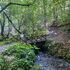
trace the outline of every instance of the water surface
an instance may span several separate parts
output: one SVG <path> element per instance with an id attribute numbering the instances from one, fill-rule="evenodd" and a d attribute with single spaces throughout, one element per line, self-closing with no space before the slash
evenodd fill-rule
<path id="1" fill-rule="evenodd" d="M 35 62 L 35 65 L 38 66 L 38 70 L 70 70 L 70 63 L 67 62 L 61 59 L 53 57 L 54 56 L 50 56 L 41 52 L 37 55 Z M 32 69 L 35 70 L 37 69 Z"/>

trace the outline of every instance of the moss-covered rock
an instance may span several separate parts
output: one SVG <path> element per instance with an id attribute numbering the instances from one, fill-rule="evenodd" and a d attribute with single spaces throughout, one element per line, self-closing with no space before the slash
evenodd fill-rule
<path id="1" fill-rule="evenodd" d="M 64 59 L 70 61 L 70 44 L 68 43 L 64 44 L 62 43 L 58 43 L 50 41 L 47 41 L 45 45 L 46 48 L 48 53 L 52 55 L 55 55 L 56 56 Z"/>

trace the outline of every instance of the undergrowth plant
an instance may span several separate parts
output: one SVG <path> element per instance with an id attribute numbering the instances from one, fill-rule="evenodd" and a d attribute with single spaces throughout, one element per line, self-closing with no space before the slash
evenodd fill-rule
<path id="1" fill-rule="evenodd" d="M 28 44 L 23 43 L 25 44 L 19 43 L 18 43 L 14 45 L 9 47 L 6 51 L 1 54 L 3 54 L 0 58 L 0 70 L 29 70 L 33 67 L 35 58 L 36 55 L 34 50 L 38 50 L 39 49 L 35 46 L 30 46 L 32 45 Z M 3 59 L 2 60 L 2 58 L 3 58 Z"/>

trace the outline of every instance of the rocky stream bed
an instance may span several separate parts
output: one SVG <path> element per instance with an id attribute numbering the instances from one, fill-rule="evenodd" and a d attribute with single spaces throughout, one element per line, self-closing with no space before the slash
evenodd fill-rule
<path id="1" fill-rule="evenodd" d="M 46 53 L 38 52 L 40 53 L 36 56 L 35 65 L 38 66 L 38 70 L 70 70 L 70 63 L 69 63 L 62 59 L 56 58 L 50 55 L 44 54 Z M 35 70 L 37 69 L 32 69 Z"/>

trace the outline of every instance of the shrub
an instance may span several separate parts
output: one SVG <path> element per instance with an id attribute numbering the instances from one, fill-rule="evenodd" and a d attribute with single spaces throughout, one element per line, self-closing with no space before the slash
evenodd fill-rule
<path id="1" fill-rule="evenodd" d="M 6 51 L 2 53 L 3 55 L 3 57 L 6 62 L 3 62 L 3 64 L 7 64 L 8 65 L 6 69 L 5 70 L 30 70 L 32 67 L 34 63 L 35 58 L 35 54 L 34 49 L 36 50 L 37 49 L 36 46 L 32 46 L 29 44 L 27 44 L 23 43 L 25 44 L 19 43 L 15 44 L 14 46 L 10 46 Z M 7 66 L 2 65 L 0 70 L 4 70 L 4 69 L 1 68 L 5 67 Z M 2 60 L 3 60 L 3 59 L 2 58 Z"/>
<path id="2" fill-rule="evenodd" d="M 0 70 L 7 70 L 8 66 L 8 63 L 5 62 L 8 62 L 4 59 L 3 55 L 0 55 Z"/>

